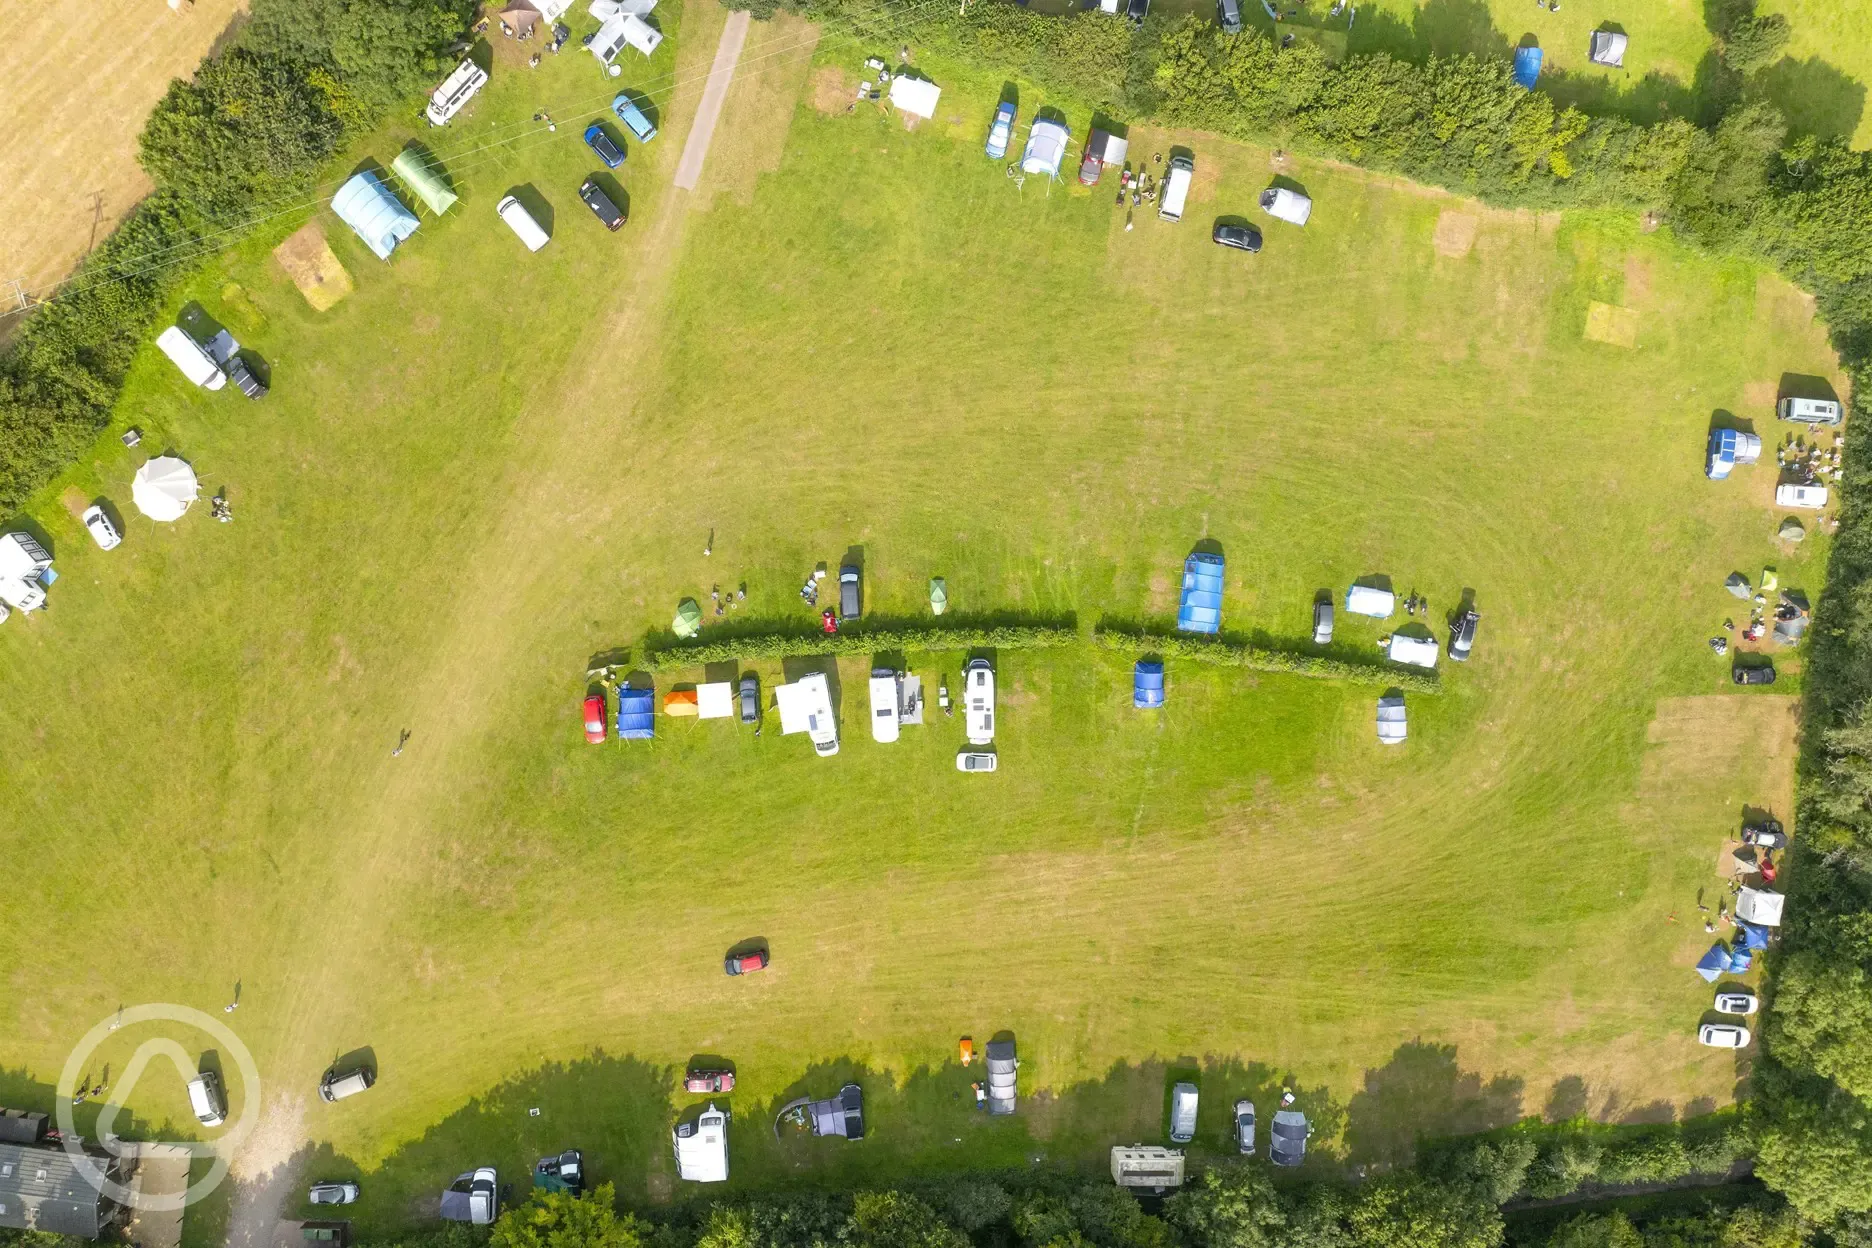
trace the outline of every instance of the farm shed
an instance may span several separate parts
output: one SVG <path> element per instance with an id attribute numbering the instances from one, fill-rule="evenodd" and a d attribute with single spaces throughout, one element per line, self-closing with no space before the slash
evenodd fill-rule
<path id="1" fill-rule="evenodd" d="M 419 222 L 370 169 L 356 174 L 342 185 L 331 202 L 332 209 L 358 236 L 377 257 L 387 261 L 397 245 L 417 230 Z"/>
<path id="2" fill-rule="evenodd" d="M 1222 606 L 1224 561 L 1221 555 L 1198 552 L 1186 558 L 1177 623 L 1178 631 L 1213 634 L 1219 632 Z"/>
<path id="3" fill-rule="evenodd" d="M 1165 700 L 1165 686 L 1163 662 L 1155 660 L 1139 660 L 1134 667 L 1134 709 L 1148 709 L 1161 707 Z"/>
<path id="4" fill-rule="evenodd" d="M 635 688 L 625 684 L 618 689 L 616 725 L 619 740 L 648 740 L 654 738 L 654 717 L 655 697 L 653 688 Z"/>
<path id="5" fill-rule="evenodd" d="M 459 197 L 450 189 L 435 163 L 422 149 L 413 144 L 404 149 L 392 163 L 392 168 L 412 191 L 431 211 L 440 216 L 457 202 Z"/>
<path id="6" fill-rule="evenodd" d="M 903 112 L 925 119 L 934 118 L 941 92 L 935 83 L 925 80 L 899 76 L 892 79 L 890 87 L 890 100 L 893 106 Z"/>

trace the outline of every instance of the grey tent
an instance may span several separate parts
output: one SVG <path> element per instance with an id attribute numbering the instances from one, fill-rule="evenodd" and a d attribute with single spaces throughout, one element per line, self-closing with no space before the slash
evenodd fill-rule
<path id="1" fill-rule="evenodd" d="M 1593 63 L 1611 67 L 1622 67 L 1628 41 L 1626 34 L 1611 31 L 1602 30 L 1591 33 L 1589 56 Z"/>
<path id="2" fill-rule="evenodd" d="M 987 1072 L 987 1111 L 993 1115 L 1006 1115 L 1015 1113 L 1017 1060 L 1015 1043 L 1012 1039 L 989 1041 L 985 1053 Z"/>
<path id="3" fill-rule="evenodd" d="M 1752 597 L 1753 591 L 1747 578 L 1739 572 L 1732 572 L 1724 582 L 1724 586 L 1733 597 L 1745 600 Z"/>
<path id="4" fill-rule="evenodd" d="M 1380 697 L 1377 706 L 1377 735 L 1381 743 L 1394 744 L 1404 742 L 1407 734 L 1407 723 L 1404 697 L 1400 694 L 1393 694 Z"/>
<path id="5" fill-rule="evenodd" d="M 1304 1114 L 1296 1110 L 1282 1109 L 1274 1114 L 1271 1132 L 1270 1157 L 1274 1164 L 1284 1166 L 1298 1166 L 1304 1159 L 1310 1129 Z"/>
<path id="6" fill-rule="evenodd" d="M 1796 543 L 1802 541 L 1805 536 L 1804 527 L 1797 517 L 1789 516 L 1784 519 L 1778 529 L 1778 536 L 1783 540 Z"/>
<path id="7" fill-rule="evenodd" d="M 814 1136 L 829 1136 L 851 1139 L 862 1139 L 865 1133 L 862 1091 L 857 1084 L 846 1084 L 835 1098 L 812 1102 L 806 1107 Z"/>

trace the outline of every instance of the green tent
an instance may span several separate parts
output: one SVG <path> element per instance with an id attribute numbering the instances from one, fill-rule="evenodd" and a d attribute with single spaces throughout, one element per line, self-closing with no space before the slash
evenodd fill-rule
<path id="1" fill-rule="evenodd" d="M 933 577 L 930 582 L 930 603 L 933 614 L 940 616 L 946 610 L 947 600 L 947 594 L 945 580 L 941 577 Z"/>
<path id="2" fill-rule="evenodd" d="M 431 211 L 440 216 L 457 202 L 458 196 L 449 188 L 436 163 L 419 145 L 411 143 L 392 161 L 392 168 Z"/>
<path id="3" fill-rule="evenodd" d="M 680 638 L 694 637 L 700 630 L 702 619 L 702 610 L 693 598 L 685 598 L 680 603 L 670 629 Z"/>

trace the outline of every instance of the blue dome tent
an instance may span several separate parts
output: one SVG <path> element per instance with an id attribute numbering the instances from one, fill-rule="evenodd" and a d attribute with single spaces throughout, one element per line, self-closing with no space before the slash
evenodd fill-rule
<path id="1" fill-rule="evenodd" d="M 1219 554 L 1192 553 L 1186 560 L 1177 625 L 1179 631 L 1213 634 L 1219 632 L 1223 591 L 1224 560 Z"/>
<path id="2" fill-rule="evenodd" d="M 1539 47 L 1526 46 L 1515 49 L 1513 76 L 1518 85 L 1529 90 L 1534 89 L 1541 70 L 1543 54 Z"/>
<path id="3" fill-rule="evenodd" d="M 1134 709 L 1149 709 L 1161 707 L 1165 700 L 1164 668 L 1161 661 L 1151 660 L 1138 660 L 1134 670 Z"/>

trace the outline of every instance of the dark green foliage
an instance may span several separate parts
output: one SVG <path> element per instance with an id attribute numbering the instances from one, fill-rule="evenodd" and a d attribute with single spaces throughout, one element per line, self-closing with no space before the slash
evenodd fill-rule
<path id="1" fill-rule="evenodd" d="M 1567 1137 L 1549 1144 L 1542 1148 L 1526 1174 L 1526 1184 L 1529 1195 L 1537 1199 L 1549 1199 L 1568 1195 L 1596 1175 L 1604 1149 L 1599 1143 L 1585 1137 Z"/>
<path id="2" fill-rule="evenodd" d="M 1777 971 L 1774 1008 L 1769 1021 L 1768 1038 L 1778 1061 L 1830 1078 L 1843 1089 L 1862 1099 L 1872 1100 L 1872 978 L 1862 966 L 1838 954 L 1830 957 L 1816 949 L 1801 949 L 1783 961 Z"/>
<path id="3" fill-rule="evenodd" d="M 1099 645 L 1106 649 L 1159 655 L 1165 658 L 1182 658 L 1207 663 L 1329 679 L 1337 679 L 1427 693 L 1440 692 L 1441 685 L 1434 674 L 1411 670 L 1378 659 L 1368 663 L 1263 648 L 1221 638 L 1182 634 L 1161 634 L 1140 630 L 1100 629 L 1095 636 Z"/>
<path id="4" fill-rule="evenodd" d="M 1767 67 L 1780 59 L 1791 36 L 1791 25 L 1784 15 L 1776 13 L 1743 17 L 1736 20 L 1723 37 L 1722 57 L 1731 70 L 1747 76 Z"/>
<path id="5" fill-rule="evenodd" d="M 1401 1171 L 1382 1177 L 1361 1190 L 1347 1218 L 1359 1248 L 1494 1248 L 1502 1241 L 1503 1225 L 1499 1210 L 1477 1184 L 1436 1180 L 1414 1171 Z"/>
<path id="6" fill-rule="evenodd" d="M 525 1202 L 508 1209 L 492 1228 L 489 1248 L 643 1248 L 649 1226 L 628 1214 L 620 1216 L 615 1209 L 615 1193 L 612 1185 L 606 1182 L 584 1197 L 535 1190 Z"/>
<path id="7" fill-rule="evenodd" d="M 1004 626 L 978 627 L 931 625 L 925 628 L 845 631 L 835 634 L 813 633 L 776 633 L 739 636 L 718 641 L 676 642 L 664 645 L 646 642 L 641 667 L 652 672 L 737 660 L 806 656 L 871 655 L 881 651 L 950 651 L 988 648 L 1001 649 L 1050 648 L 1070 644 L 1079 638 L 1075 629 L 1059 626 Z"/>

